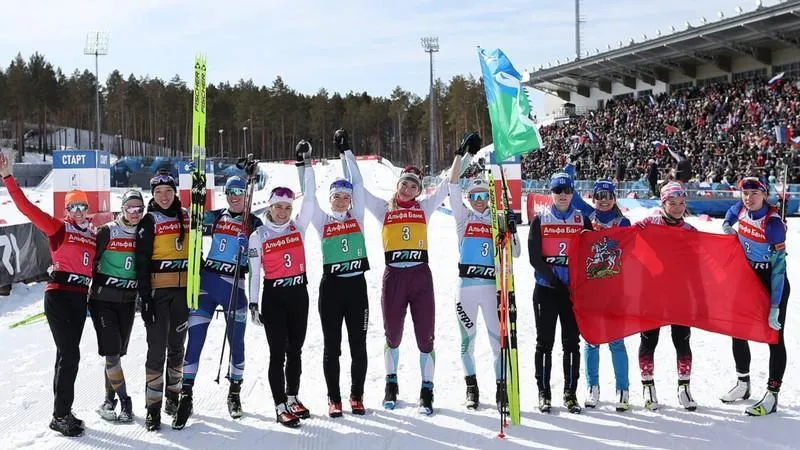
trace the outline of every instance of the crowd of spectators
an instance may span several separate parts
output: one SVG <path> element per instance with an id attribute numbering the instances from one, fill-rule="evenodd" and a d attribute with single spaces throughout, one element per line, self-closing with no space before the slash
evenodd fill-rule
<path id="1" fill-rule="evenodd" d="M 789 164 L 788 183 L 800 183 L 800 158 L 791 137 L 800 136 L 797 125 L 800 114 L 800 81 L 784 78 L 771 84 L 765 79 L 745 80 L 690 88 L 667 93 L 609 100 L 602 109 L 574 117 L 568 121 L 541 127 L 540 131 L 545 147 L 523 158 L 523 178 L 545 179 L 563 167 L 573 145 L 589 146 L 576 163 L 576 174 L 579 179 L 613 178 L 617 181 L 647 181 L 649 171 L 658 170 L 659 180 L 674 177 L 678 158 L 686 158 L 691 164 L 691 183 L 718 183 L 734 186 L 741 177 L 755 175 L 762 176 L 774 183 L 783 181 L 784 168 Z M 654 141 L 664 142 L 669 147 L 654 145 Z M 679 154 L 677 159 L 669 150 Z"/>

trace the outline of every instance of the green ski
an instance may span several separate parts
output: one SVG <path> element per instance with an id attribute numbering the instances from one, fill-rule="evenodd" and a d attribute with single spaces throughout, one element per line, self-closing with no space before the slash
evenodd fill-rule
<path id="1" fill-rule="evenodd" d="M 192 164 L 193 162 L 190 213 L 189 248 L 188 261 L 187 294 L 187 304 L 190 309 L 197 309 L 198 305 L 200 286 L 200 268 L 202 264 L 202 233 L 206 194 L 206 150 L 205 145 L 206 123 L 206 60 L 204 55 L 196 55 L 194 70 L 193 116 L 192 139 Z"/>

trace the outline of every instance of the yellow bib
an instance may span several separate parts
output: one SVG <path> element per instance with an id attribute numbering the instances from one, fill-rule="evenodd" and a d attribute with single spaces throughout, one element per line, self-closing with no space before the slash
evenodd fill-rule
<path id="1" fill-rule="evenodd" d="M 402 262 L 428 262 L 427 241 L 427 225 L 424 211 L 417 209 L 398 209 L 386 213 L 384 218 L 382 232 L 385 260 L 386 264 Z"/>

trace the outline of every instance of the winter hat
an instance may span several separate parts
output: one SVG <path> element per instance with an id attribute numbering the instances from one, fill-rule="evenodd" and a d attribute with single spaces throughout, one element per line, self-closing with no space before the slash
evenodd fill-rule
<path id="1" fill-rule="evenodd" d="M 225 184 L 224 191 L 226 192 L 232 188 L 242 189 L 246 189 L 246 182 L 241 177 L 237 176 L 232 176 L 227 179 Z"/>
<path id="2" fill-rule="evenodd" d="M 418 167 L 409 165 L 404 168 L 398 180 L 398 184 L 405 180 L 411 181 L 418 185 L 419 189 L 422 190 L 422 172 Z"/>
<path id="3" fill-rule="evenodd" d="M 290 188 L 284 187 L 277 187 L 272 190 L 268 202 L 268 206 L 272 206 L 278 203 L 284 202 L 287 203 L 292 204 L 294 199 L 294 192 Z"/>
<path id="4" fill-rule="evenodd" d="M 571 177 L 567 173 L 563 172 L 559 172 L 552 175 L 550 181 L 549 186 L 551 190 L 558 187 L 565 188 L 573 188 L 573 182 Z"/>
<path id="5" fill-rule="evenodd" d="M 467 189 L 467 193 L 477 192 L 478 191 L 482 191 L 489 192 L 489 186 L 487 181 L 482 178 L 476 177 L 471 180 L 469 184 Z"/>
<path id="6" fill-rule="evenodd" d="M 329 191 L 329 195 L 332 196 L 337 193 L 343 193 L 352 196 L 353 192 L 353 186 L 351 182 L 343 178 L 338 178 L 330 184 Z"/>
<path id="7" fill-rule="evenodd" d="M 173 190 L 173 191 L 177 192 L 177 186 L 175 180 L 168 171 L 159 171 L 155 176 L 151 178 L 150 182 L 151 190 L 151 194 L 154 193 L 155 188 L 162 185 L 170 186 Z"/>
<path id="8" fill-rule="evenodd" d="M 597 192 L 602 191 L 607 191 L 615 195 L 615 188 L 614 184 L 611 180 L 607 179 L 600 179 L 595 182 L 593 189 L 593 194 L 597 194 Z"/>
<path id="9" fill-rule="evenodd" d="M 124 207 L 125 203 L 131 200 L 139 200 L 144 204 L 143 196 L 140 191 L 136 190 L 128 190 L 123 194 L 121 202 L 121 206 Z"/>
<path id="10" fill-rule="evenodd" d="M 662 202 L 666 202 L 669 198 L 674 197 L 686 197 L 687 195 L 681 184 L 677 182 L 670 181 L 661 188 L 660 193 L 660 198 Z"/>
<path id="11" fill-rule="evenodd" d="M 81 190 L 70 190 L 65 196 L 64 206 L 67 207 L 72 204 L 83 204 L 88 205 L 89 203 L 87 194 Z"/>

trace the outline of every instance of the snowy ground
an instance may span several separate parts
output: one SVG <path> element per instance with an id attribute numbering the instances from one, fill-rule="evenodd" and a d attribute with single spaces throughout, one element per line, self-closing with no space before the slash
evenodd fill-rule
<path id="1" fill-rule="evenodd" d="M 64 438 L 46 428 L 52 411 L 52 380 L 55 349 L 46 323 L 37 323 L 10 330 L 7 325 L 42 311 L 43 284 L 14 286 L 13 295 L 0 301 L 0 343 L 0 360 L 6 361 L 0 376 L 0 433 L 4 448 L 118 448 L 239 449 L 265 447 L 286 449 L 529 448 L 609 449 L 618 448 L 678 449 L 798 448 L 794 426 L 800 422 L 797 352 L 800 348 L 796 330 L 800 323 L 795 313 L 787 315 L 789 360 L 778 414 L 754 419 L 743 415 L 743 408 L 758 398 L 736 405 L 723 405 L 717 398 L 735 382 L 730 338 L 694 330 L 692 340 L 694 359 L 693 393 L 700 406 L 697 412 L 685 412 L 677 406 L 675 354 L 666 328 L 656 355 L 656 379 L 662 407 L 656 414 L 643 409 L 636 359 L 638 336 L 625 340 L 631 360 L 631 412 L 616 413 L 612 401 L 614 386 L 609 354 L 604 348 L 601 354 L 601 408 L 578 415 L 569 414 L 561 406 L 560 342 L 556 340 L 553 377 L 554 413 L 545 416 L 535 411 L 536 391 L 532 368 L 535 339 L 532 305 L 533 273 L 525 255 L 516 263 L 522 411 L 522 426 L 508 428 L 506 441 L 498 440 L 498 415 L 490 405 L 495 394 L 490 352 L 485 334 L 479 331 L 476 349 L 479 384 L 485 406 L 473 413 L 463 407 L 464 385 L 459 353 L 460 340 L 454 309 L 457 253 L 453 217 L 435 213 L 430 226 L 431 259 L 436 289 L 436 339 L 435 416 L 419 417 L 415 406 L 419 390 L 419 363 L 409 318 L 401 351 L 399 378 L 401 403 L 396 411 L 384 411 L 380 406 L 383 393 L 383 335 L 380 305 L 380 285 L 383 263 L 378 222 L 368 214 L 366 227 L 371 269 L 367 275 L 370 297 L 369 366 L 365 393 L 366 417 L 327 418 L 325 382 L 322 373 L 322 336 L 316 305 L 321 264 L 310 264 L 310 308 L 308 333 L 304 349 L 300 396 L 313 413 L 300 429 L 290 430 L 276 424 L 266 374 L 269 354 L 263 329 L 249 324 L 246 335 L 247 363 L 243 393 L 244 417 L 236 422 L 228 417 L 225 404 L 227 386 L 214 384 L 225 322 L 212 321 L 195 388 L 195 413 L 183 431 L 172 431 L 166 423 L 161 433 L 149 433 L 143 428 L 145 331 L 137 317 L 128 356 L 123 360 L 130 394 L 134 399 L 135 425 L 115 425 L 103 421 L 94 412 L 103 397 L 102 359 L 96 354 L 95 332 L 87 319 L 82 344 L 83 357 L 76 385 L 75 415 L 86 421 L 86 435 L 75 439 Z M 752 374 L 755 397 L 760 398 L 765 388 L 768 350 L 765 345 L 753 344 Z M 372 162 L 363 164 L 367 185 L 387 197 L 392 178 L 389 169 Z M 341 170 L 337 164 L 316 170 L 322 203 L 326 198 L 325 187 Z M 800 248 L 797 219 L 791 219 L 789 232 L 790 274 L 795 271 L 794 249 Z M 269 167 L 274 182 L 297 183 L 293 167 Z M 307 233 L 306 248 L 309 261 L 320 261 L 320 243 L 315 232 Z M 349 387 L 349 356 L 345 342 L 341 360 L 343 395 Z M 718 231 L 719 221 L 692 221 L 703 230 Z M 633 220 L 644 216 L 648 211 L 630 211 Z M 790 301 L 792 311 L 798 299 L 795 290 Z M 522 226 L 520 238 L 525 240 L 528 229 Z"/>

